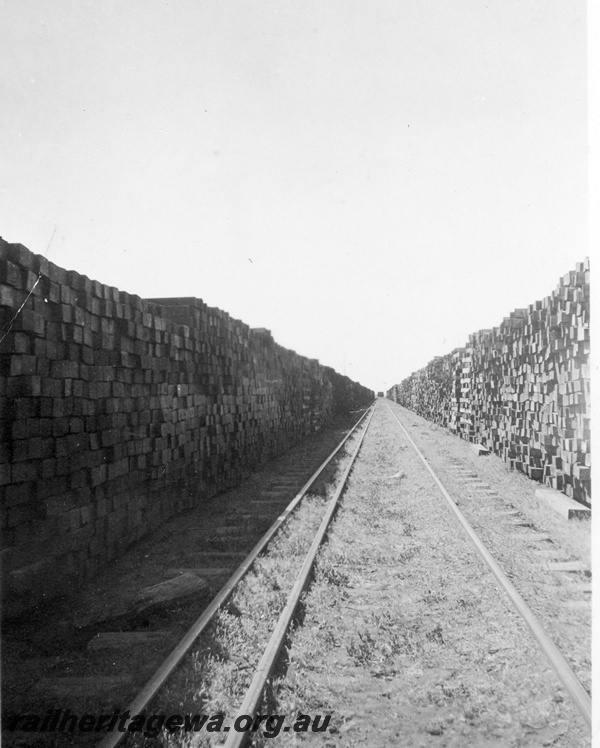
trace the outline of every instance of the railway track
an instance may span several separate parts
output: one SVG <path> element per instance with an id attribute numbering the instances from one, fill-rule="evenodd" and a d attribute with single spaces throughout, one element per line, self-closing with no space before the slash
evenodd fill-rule
<path id="1" fill-rule="evenodd" d="M 554 562 L 555 556 L 571 555 L 549 514 L 542 519 L 529 495 L 534 489 L 504 469 L 505 481 L 484 479 L 499 467 L 480 463 L 469 445 L 395 405 L 381 403 L 321 561 L 329 577 L 344 573 L 343 584 L 317 584 L 308 596 L 303 627 L 290 646 L 289 665 L 294 674 L 276 685 L 279 713 L 324 704 L 336 718 L 336 745 L 426 745 L 443 734 L 445 745 L 540 745 L 581 746 L 589 744 L 589 581 L 584 564 Z M 512 581 L 511 597 L 502 590 L 464 529 L 457 522 L 456 503 L 478 528 L 494 528 L 488 536 Z M 449 501 L 440 490 L 439 475 L 453 484 L 453 498 Z M 434 478 L 414 449 L 413 442 L 436 466 Z M 517 615 L 510 601 L 526 596 L 525 617 Z M 581 540 L 589 529 L 574 526 L 568 530 Z M 304 667 L 310 652 L 319 666 Z M 370 523 L 357 539 L 353 528 Z M 406 423 L 406 432 L 400 428 L 396 416 Z M 561 644 L 558 656 L 551 640 Z M 541 653 L 544 647 L 551 651 L 548 659 Z M 335 612 L 322 612 L 331 604 Z"/>
<path id="2" fill-rule="evenodd" d="M 326 482 L 355 423 L 363 417 L 363 410 L 342 419 L 322 434 L 316 434 L 274 461 L 239 487 L 208 502 L 207 506 L 170 520 L 162 530 L 142 542 L 93 583 L 68 600 L 32 616 L 24 625 L 4 626 L 3 677 L 3 715 L 46 715 L 66 707 L 79 714 L 115 714 L 130 699 L 132 685 L 147 678 L 176 642 L 208 605 L 211 611 L 251 566 L 250 556 L 275 533 L 309 490 L 319 490 L 316 479 Z M 14 730 L 4 731 L 3 744 L 11 745 L 96 745 L 95 731 L 73 736 L 47 721 L 39 720 L 45 735 L 21 721 Z M 136 604 L 141 592 L 171 583 L 176 593 L 180 580 L 191 582 L 191 592 L 139 614 Z"/>
<path id="3" fill-rule="evenodd" d="M 122 715 L 207 713 L 222 716 L 214 735 L 186 735 L 177 723 L 167 744 L 240 746 L 250 740 L 262 746 L 270 724 L 265 715 L 283 712 L 295 686 L 280 652 L 288 648 L 287 666 L 306 661 L 311 646 L 327 672 L 330 683 L 341 677 L 341 695 L 328 701 L 328 711 L 340 714 L 344 726 L 352 722 L 344 717 L 344 693 L 355 690 L 355 712 L 367 706 L 360 694 L 385 681 L 405 692 L 410 678 L 401 686 L 402 673 L 420 667 L 424 673 L 418 683 L 428 681 L 432 658 L 453 664 L 441 670 L 444 682 L 414 696 L 428 702 L 424 732 L 437 736 L 456 723 L 452 710 L 470 690 L 456 674 L 469 658 L 469 647 L 443 652 L 479 614 L 497 634 L 499 615 L 505 616 L 506 641 L 518 642 L 520 664 L 514 665 L 504 644 L 484 650 L 506 658 L 501 665 L 507 672 L 540 671 L 522 695 L 527 700 L 538 683 L 549 693 L 564 689 L 565 699 L 553 703 L 543 718 L 549 723 L 565 716 L 575 724 L 574 731 L 551 732 L 538 744 L 542 728 L 532 727 L 496 726 L 509 744 L 575 746 L 590 724 L 590 701 L 582 662 L 587 648 L 579 636 L 579 653 L 573 656 L 555 608 L 535 596 L 541 570 L 531 565 L 531 548 L 548 542 L 519 505 L 506 499 L 469 459 L 455 450 L 469 446 L 448 441 L 398 406 L 379 400 L 343 442 L 352 449 L 340 463 L 334 484 L 330 484 L 325 498 L 309 493 L 330 462 L 324 463 L 254 548 Z M 344 745 L 402 745 L 393 725 L 410 719 L 410 704 L 405 704 L 403 714 L 391 719 L 386 735 L 355 736 L 335 725 L 329 727 L 328 740 Z M 584 604 L 570 607 L 563 617 L 588 615 L 586 575 L 571 574 L 562 596 Z M 107 733 L 99 748 L 112 748 L 123 742 L 133 745 L 157 744 L 151 735 L 124 730 Z M 451 574 L 457 589 L 455 605 L 448 608 L 451 585 L 434 590 L 432 568 L 447 571 L 459 559 Z M 506 685 L 502 679 L 483 684 L 484 674 L 478 670 L 471 678 L 492 702 L 494 682 Z M 356 686 L 347 674 L 348 661 L 362 673 L 363 685 Z M 302 614 L 309 623 L 291 632 L 303 593 Z M 494 708 L 500 715 L 510 709 L 512 695 L 501 695 L 505 702 Z M 294 726 L 280 727 L 279 740 L 293 739 Z M 353 468 L 352 477 L 336 521 L 330 525 Z M 431 703 L 448 723 L 441 726 L 431 716 Z M 503 543 L 507 524 L 519 541 Z M 403 615 L 412 606 L 421 612 L 416 621 Z M 378 596 L 374 577 L 382 578 L 383 599 Z M 399 594 L 390 591 L 389 577 L 397 578 Z M 475 530 L 487 533 L 491 554 Z M 508 600 L 528 627 L 514 619 Z M 323 600 L 330 600 L 334 612 L 325 613 Z M 306 594 L 317 561 L 316 582 Z M 310 689 L 307 703 L 296 704 L 302 712 L 310 707 Z M 480 650 L 480 641 L 473 642 L 471 655 Z M 419 723 L 420 701 L 413 713 Z M 329 527 L 330 542 L 321 548 Z M 465 621 L 457 623 L 457 608 Z M 467 581 L 458 581 L 465 568 Z"/>
<path id="4" fill-rule="evenodd" d="M 346 480 L 359 449 L 373 411 L 371 409 L 364 413 L 353 428 L 319 467 L 244 560 L 228 581 L 126 710 L 131 715 L 140 714 L 146 707 L 200 636 L 228 602 L 236 589 L 252 568 L 255 562 L 266 549 L 276 534 L 292 515 L 322 474 L 348 441 L 363 427 L 364 430 L 344 471 L 342 479 L 335 490 L 333 498 L 328 501 L 322 520 L 292 590 L 277 622 L 274 632 L 258 665 L 257 674 L 253 679 L 243 704 L 242 714 L 254 714 L 262 696 L 266 683 L 279 652 L 311 570 L 315 555 L 323 538 Z M 101 742 L 99 748 L 114 748 L 121 743 L 125 734 L 111 733 Z M 232 745 L 237 745 L 239 739 L 244 740 L 244 733 L 231 732 Z"/>
<path id="5" fill-rule="evenodd" d="M 441 481 L 396 414 L 388 405 L 388 408 L 428 471 L 432 476 L 461 525 L 480 555 L 515 608 L 525 621 L 537 643 L 584 719 L 588 728 L 591 728 L 591 700 L 588 693 L 580 682 L 562 653 L 552 640 L 538 618 L 484 544 Z"/>
<path id="6" fill-rule="evenodd" d="M 240 730 L 230 729 L 225 741 L 227 748 L 244 745 L 251 735 L 260 742 L 260 736 L 252 734 L 252 726 L 258 727 L 264 716 L 261 710 L 265 690 L 275 664 L 288 635 L 288 629 L 295 613 L 302 591 L 306 588 L 317 552 L 325 536 L 326 531 L 353 464 L 357 458 L 367 428 L 363 434 L 341 476 L 325 513 L 278 619 L 273 628 L 241 704 L 237 709 L 233 724 L 239 726 Z M 499 584 L 529 628 L 535 640 L 589 728 L 591 716 L 589 696 L 563 655 L 547 633 L 535 614 L 481 541 L 408 432 L 401 422 L 395 409 L 387 405 L 387 410 L 430 474 L 465 532 Z M 485 492 L 485 483 L 481 480 L 477 488 Z M 106 748 L 117 743 L 107 742 L 100 747 Z M 379 416 L 383 406 L 379 403 Z M 471 481 L 476 480 L 470 472 Z"/>

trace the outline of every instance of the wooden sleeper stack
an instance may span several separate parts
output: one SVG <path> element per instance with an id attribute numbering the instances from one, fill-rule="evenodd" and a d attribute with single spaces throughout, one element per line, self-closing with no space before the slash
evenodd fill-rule
<path id="1" fill-rule="evenodd" d="M 461 437 L 484 445 L 502 457 L 514 468 L 586 504 L 591 504 L 591 484 L 589 333 L 589 259 L 561 278 L 559 287 L 548 297 L 523 309 L 516 310 L 496 328 L 472 333 L 466 346 L 434 360 L 424 368 L 390 389 L 388 397 L 449 429 Z"/>
<path id="2" fill-rule="evenodd" d="M 356 408 L 371 401 L 375 393 L 312 360 L 277 345 L 267 330 L 255 330 L 196 299 L 158 299 L 152 303 L 61 268 L 17 245 L 0 241 L 0 393 L 1 424 L 0 463 L 5 614 L 17 613 L 57 594 L 81 578 L 88 578 L 133 542 L 172 515 L 241 481 L 251 470 L 323 426 L 336 411 Z"/>

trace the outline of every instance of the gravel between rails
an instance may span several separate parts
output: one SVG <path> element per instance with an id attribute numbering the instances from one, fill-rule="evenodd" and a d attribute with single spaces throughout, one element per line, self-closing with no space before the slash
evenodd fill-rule
<path id="1" fill-rule="evenodd" d="M 554 746 L 565 748 L 589 745 L 589 735 L 576 709 L 571 705 L 521 618 L 515 613 L 451 513 L 448 506 L 383 404 L 379 404 L 329 537 L 319 556 L 316 578 L 305 599 L 304 621 L 291 638 L 287 673 L 274 684 L 276 712 L 292 718 L 296 713 L 332 715 L 328 734 L 280 733 L 278 745 L 317 743 L 322 746 L 476 746 L 482 748 L 497 746 Z M 256 736 L 255 745 L 268 744 L 269 740 Z"/>

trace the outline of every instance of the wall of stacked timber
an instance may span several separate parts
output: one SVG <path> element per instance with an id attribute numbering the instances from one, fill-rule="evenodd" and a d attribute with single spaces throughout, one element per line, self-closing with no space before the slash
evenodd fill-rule
<path id="1" fill-rule="evenodd" d="M 196 299 L 144 300 L 61 268 L 19 245 L 0 241 L 0 475 L 4 612 L 18 613 L 92 575 L 134 541 L 175 514 L 239 482 L 264 461 L 280 453 L 324 425 L 336 410 L 353 409 L 372 401 L 374 393 L 333 371 L 276 344 L 267 330 L 257 331 Z"/>
<path id="2" fill-rule="evenodd" d="M 558 287 L 550 296 L 523 309 L 516 310 L 496 328 L 471 334 L 466 346 L 433 360 L 429 364 L 389 390 L 388 397 L 424 417 L 446 427 L 463 438 L 484 445 L 507 461 L 512 467 L 586 504 L 591 504 L 591 486 L 589 328 L 589 305 L 590 295 L 589 260 L 562 278 Z"/>

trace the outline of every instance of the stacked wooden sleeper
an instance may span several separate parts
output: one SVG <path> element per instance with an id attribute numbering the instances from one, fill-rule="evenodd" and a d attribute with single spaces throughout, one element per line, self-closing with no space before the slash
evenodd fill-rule
<path id="1" fill-rule="evenodd" d="M 514 468 L 587 504 L 591 503 L 591 489 L 589 331 L 589 260 L 561 278 L 559 287 L 548 297 L 523 309 L 516 310 L 494 330 L 483 330 L 470 336 L 467 346 L 438 358 L 391 389 L 388 396 L 423 416 L 448 427 L 451 431 L 470 441 L 481 443 L 500 455 Z"/>

